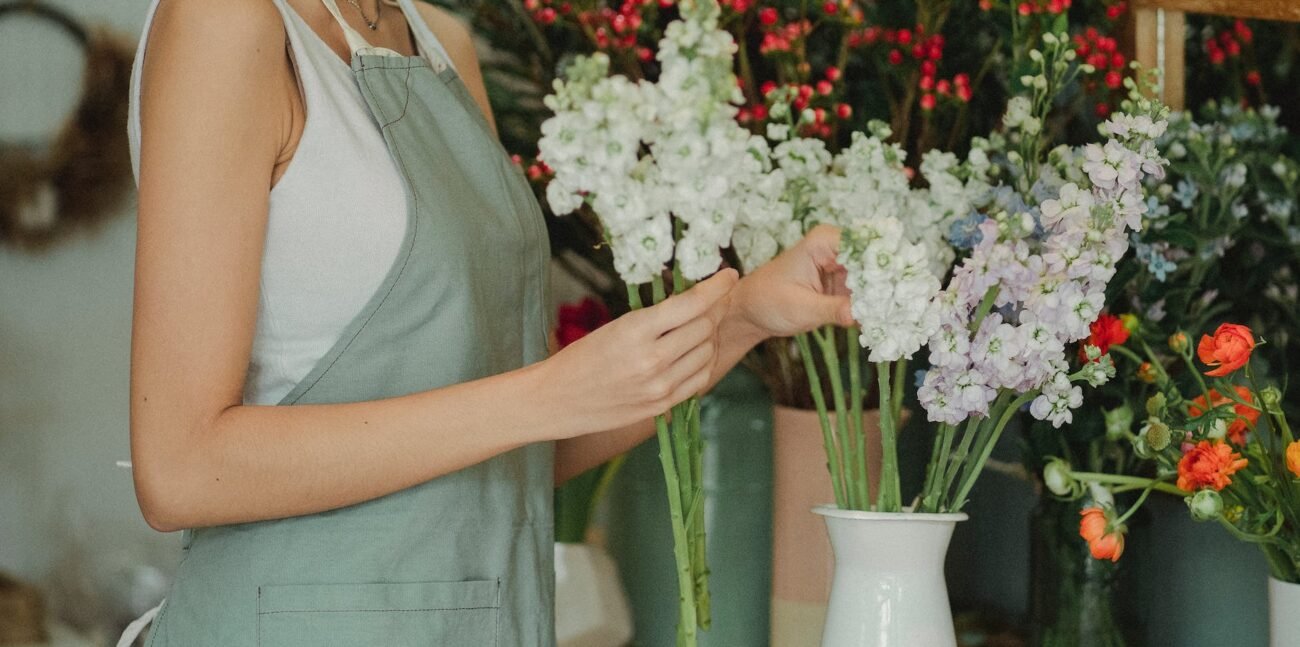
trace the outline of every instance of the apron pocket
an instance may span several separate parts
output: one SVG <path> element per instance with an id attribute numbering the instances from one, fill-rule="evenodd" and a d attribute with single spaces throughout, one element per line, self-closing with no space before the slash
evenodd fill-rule
<path id="1" fill-rule="evenodd" d="M 404 647 L 491 646 L 496 644 L 496 628 L 499 603 L 499 580 L 478 580 L 474 581 L 442 582 L 271 585 L 258 588 L 258 644 L 263 647 L 357 647 L 380 646 Z"/>

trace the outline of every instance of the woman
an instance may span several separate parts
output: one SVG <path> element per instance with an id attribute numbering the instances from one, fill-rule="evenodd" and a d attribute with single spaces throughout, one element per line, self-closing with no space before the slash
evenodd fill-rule
<path id="1" fill-rule="evenodd" d="M 820 230 L 778 260 L 740 282 L 730 269 L 655 307 L 627 315 L 548 358 L 547 245 L 540 212 L 525 181 L 498 144 L 469 33 L 448 14 L 413 0 L 153 0 L 136 64 L 131 122 L 140 192 L 131 401 L 131 439 L 137 497 L 147 522 L 160 531 L 187 529 L 177 580 L 155 623 L 151 645 L 553 645 L 551 488 L 652 436 L 651 416 L 708 387 L 763 338 L 849 320 L 847 299 L 823 292 L 836 276 L 834 230 Z"/>

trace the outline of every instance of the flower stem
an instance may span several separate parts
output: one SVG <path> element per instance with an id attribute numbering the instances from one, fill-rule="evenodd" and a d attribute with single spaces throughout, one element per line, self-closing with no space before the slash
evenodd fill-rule
<path id="1" fill-rule="evenodd" d="M 852 461 L 857 472 L 854 485 L 859 506 L 865 509 L 871 506 L 869 487 L 870 471 L 867 459 L 869 451 L 863 425 L 863 400 L 865 396 L 862 384 L 862 376 L 861 359 L 862 349 L 858 341 L 858 327 L 851 327 L 846 332 L 849 364 L 851 417 L 850 422 L 851 435 L 854 444 Z M 881 406 L 883 410 L 885 400 L 882 397 Z"/>
<path id="2" fill-rule="evenodd" d="M 832 430 L 832 424 L 829 418 L 821 377 L 816 366 L 807 332 L 794 336 L 805 366 L 805 370 L 811 387 L 811 393 L 819 418 L 827 459 L 828 471 L 831 477 L 837 506 L 844 509 L 847 505 L 841 465 Z"/>
<path id="3" fill-rule="evenodd" d="M 1038 396 L 1038 390 L 1033 390 L 1021 395 L 1004 408 L 1001 416 L 992 430 L 991 434 L 985 441 L 982 449 L 975 462 L 968 467 L 964 480 L 951 504 L 951 511 L 958 511 L 964 504 L 966 498 L 982 471 L 1007 424 L 1023 405 L 1031 401 Z M 997 411 L 995 409 L 990 412 L 991 416 Z"/>
<path id="4" fill-rule="evenodd" d="M 883 456 L 878 499 L 876 509 L 882 512 L 901 512 L 901 490 L 898 472 L 895 419 L 892 404 L 891 387 L 892 375 L 889 362 L 877 363 L 877 373 L 879 388 L 879 397 L 882 404 L 880 411 L 881 443 Z"/>
<path id="5" fill-rule="evenodd" d="M 853 443 L 850 437 L 848 408 L 846 403 L 840 364 L 835 339 L 835 327 L 827 326 L 819 333 L 814 331 L 814 337 L 820 346 L 829 376 L 836 413 L 835 425 L 837 430 L 844 478 L 846 499 L 851 510 L 859 507 L 859 503 L 856 499 L 854 480 L 856 471 L 852 464 L 852 451 Z"/>
<path id="6" fill-rule="evenodd" d="M 1191 493 L 1178 488 L 1174 485 L 1160 480 L 1134 476 L 1116 475 L 1092 472 L 1069 471 L 1069 475 L 1075 480 L 1100 483 L 1137 486 L 1145 488 L 1149 487 L 1158 491 L 1181 497 L 1188 497 Z"/>

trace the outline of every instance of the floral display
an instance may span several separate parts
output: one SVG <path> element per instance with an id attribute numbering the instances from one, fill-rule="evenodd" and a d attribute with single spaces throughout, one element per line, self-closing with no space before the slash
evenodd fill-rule
<path id="1" fill-rule="evenodd" d="M 1142 506 L 1151 492 L 1160 491 L 1183 497 L 1194 520 L 1217 522 L 1241 540 L 1258 545 L 1267 558 L 1273 576 L 1285 582 L 1300 582 L 1300 469 L 1300 448 L 1282 406 L 1283 393 L 1254 368 L 1260 362 L 1255 356 L 1261 342 L 1249 327 L 1227 322 L 1212 333 L 1203 335 L 1193 350 L 1185 335 L 1171 340 L 1171 349 L 1193 370 L 1191 384 L 1197 396 L 1189 398 L 1163 365 L 1156 365 L 1155 392 L 1146 403 L 1146 418 L 1140 433 L 1131 437 L 1130 452 L 1154 468 L 1154 477 L 1072 471 L 1066 462 L 1059 459 L 1052 464 L 1050 486 L 1060 495 L 1071 496 L 1083 489 L 1082 483 L 1106 486 L 1111 491 L 1142 490 L 1142 495 L 1128 511 L 1119 516 L 1112 503 L 1101 511 L 1107 518 L 1104 531 L 1122 536 L 1127 530 L 1123 522 Z M 1091 544 L 1097 538 L 1095 521 L 1081 524 L 1080 535 Z"/>

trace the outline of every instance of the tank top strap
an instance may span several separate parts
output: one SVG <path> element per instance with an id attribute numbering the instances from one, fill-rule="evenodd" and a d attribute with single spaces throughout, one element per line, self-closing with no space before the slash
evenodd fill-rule
<path id="1" fill-rule="evenodd" d="M 365 52 L 376 49 L 355 29 L 344 19 L 338 6 L 336 0 L 320 0 L 339 24 L 343 31 L 347 43 L 352 53 Z"/>

